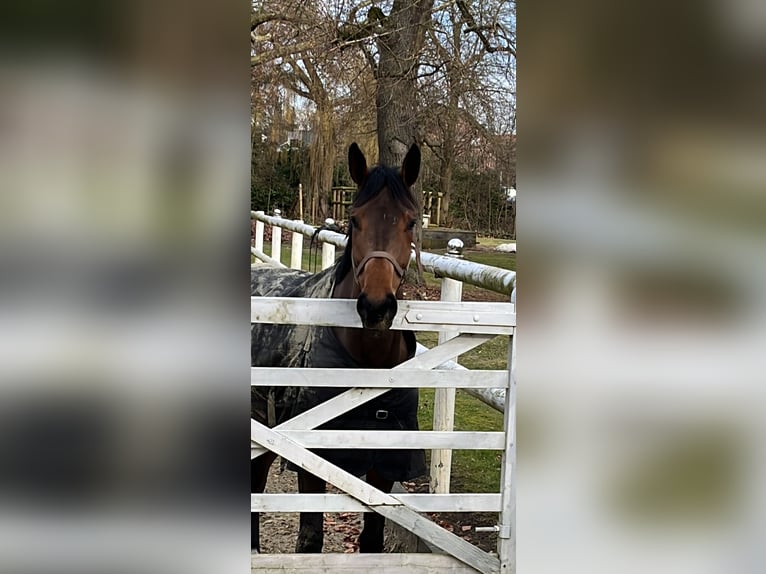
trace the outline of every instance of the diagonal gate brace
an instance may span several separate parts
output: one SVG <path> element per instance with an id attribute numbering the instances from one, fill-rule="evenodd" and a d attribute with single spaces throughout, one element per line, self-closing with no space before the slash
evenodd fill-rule
<path id="1" fill-rule="evenodd" d="M 447 531 L 410 508 L 392 495 L 383 492 L 329 462 L 276 431 L 252 420 L 251 425 L 252 438 L 259 443 L 267 445 L 269 449 L 352 496 L 378 513 L 407 529 L 414 532 L 420 537 L 480 572 L 488 574 L 497 574 L 500 570 L 500 561 L 454 534 Z"/>
<path id="2" fill-rule="evenodd" d="M 313 408 L 290 419 L 275 427 L 274 430 L 309 430 L 317 427 L 354 408 L 388 392 L 388 388 L 353 388 L 320 404 Z M 474 334 L 463 334 L 402 363 L 393 369 L 419 369 L 428 370 L 437 367 L 448 360 L 493 339 L 496 335 Z M 265 453 L 267 449 L 256 445 L 251 445 L 251 460 Z"/>

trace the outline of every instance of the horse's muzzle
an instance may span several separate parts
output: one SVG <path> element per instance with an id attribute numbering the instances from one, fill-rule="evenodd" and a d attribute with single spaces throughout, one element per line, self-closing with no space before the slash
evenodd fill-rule
<path id="1" fill-rule="evenodd" d="M 364 328 L 376 330 L 389 330 L 398 308 L 395 296 L 391 294 L 387 295 L 382 301 L 373 301 L 365 294 L 361 294 L 357 300 L 357 310 L 362 322 Z"/>

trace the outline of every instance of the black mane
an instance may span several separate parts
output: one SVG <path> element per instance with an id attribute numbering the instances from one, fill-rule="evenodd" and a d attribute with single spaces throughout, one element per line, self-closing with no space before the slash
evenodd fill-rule
<path id="1" fill-rule="evenodd" d="M 350 209 L 360 207 L 379 195 L 383 189 L 387 189 L 395 201 L 404 204 L 407 208 L 417 211 L 417 203 L 410 190 L 404 183 L 398 170 L 393 168 L 378 165 L 373 167 L 369 172 L 362 187 L 357 193 Z M 347 232 L 347 244 L 342 257 L 336 268 L 335 281 L 339 283 L 351 269 L 351 260 L 353 233 L 353 226 L 349 225 Z"/>

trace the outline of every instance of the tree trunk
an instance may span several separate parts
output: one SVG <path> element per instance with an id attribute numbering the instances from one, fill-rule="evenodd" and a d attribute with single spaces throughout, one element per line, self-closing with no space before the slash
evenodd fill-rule
<path id="1" fill-rule="evenodd" d="M 333 169 L 335 154 L 335 134 L 331 103 L 317 98 L 313 129 L 314 138 L 311 144 L 309 159 L 309 183 L 310 195 L 317 209 L 317 219 L 321 222 L 330 215 L 328 198 L 332 185 Z"/>
<path id="2" fill-rule="evenodd" d="M 460 69 L 453 60 L 445 60 L 448 96 L 440 170 L 440 186 L 443 194 L 442 201 L 442 211 L 440 217 L 446 227 L 451 225 L 449 213 L 452 185 L 453 167 L 457 153 L 456 146 L 456 127 L 458 123 L 459 101 L 461 86 Z M 456 54 L 460 52 L 462 27 L 454 11 L 452 13 L 453 49 Z"/>
<path id="3" fill-rule="evenodd" d="M 390 13 L 383 24 L 388 32 L 377 37 L 379 60 L 375 71 L 377 83 L 376 96 L 379 163 L 391 166 L 400 166 L 411 144 L 420 141 L 416 92 L 416 80 L 419 57 L 425 37 L 426 23 L 430 21 L 430 12 L 435 0 L 395 0 Z M 422 218 L 418 217 L 416 231 L 416 245 L 419 250 L 422 245 Z M 414 191 L 420 213 L 423 213 L 423 197 L 419 183 Z M 422 271 L 418 269 L 418 282 L 423 283 Z"/>
<path id="4" fill-rule="evenodd" d="M 452 156 L 447 156 L 445 152 L 445 156 L 440 165 L 440 187 L 442 194 L 440 216 L 440 223 L 442 226 L 449 227 L 451 223 L 449 219 L 449 210 L 452 187 Z"/>
<path id="5" fill-rule="evenodd" d="M 379 159 L 381 163 L 393 166 L 400 165 L 411 144 L 419 140 L 417 120 L 416 79 L 418 60 L 425 36 L 426 24 L 430 19 L 430 12 L 435 0 L 395 0 L 390 14 L 384 23 L 388 33 L 379 36 L 377 42 L 379 54 L 379 60 L 376 72 L 377 86 L 376 94 Z"/>
<path id="6" fill-rule="evenodd" d="M 452 187 L 453 166 L 456 154 L 456 130 L 459 100 L 456 83 L 452 78 L 453 68 L 448 63 L 447 68 L 448 77 L 449 81 L 448 85 L 449 93 L 446 124 L 444 130 L 444 136 L 442 148 L 442 156 L 440 168 L 440 186 L 443 194 L 441 219 L 446 227 L 450 225 L 449 210 Z"/>

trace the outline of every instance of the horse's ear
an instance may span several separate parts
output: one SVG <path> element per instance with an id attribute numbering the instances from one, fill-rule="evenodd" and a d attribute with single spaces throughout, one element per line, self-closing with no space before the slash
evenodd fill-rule
<path id="1" fill-rule="evenodd" d="M 419 174 L 421 159 L 421 154 L 419 146 L 414 142 L 404 158 L 401 170 L 401 176 L 405 184 L 410 188 L 416 181 Z"/>
<path id="2" fill-rule="evenodd" d="M 368 173 L 366 160 L 364 155 L 356 143 L 356 141 L 350 145 L 348 152 L 349 171 L 352 179 L 357 185 L 361 187 L 365 180 Z"/>

